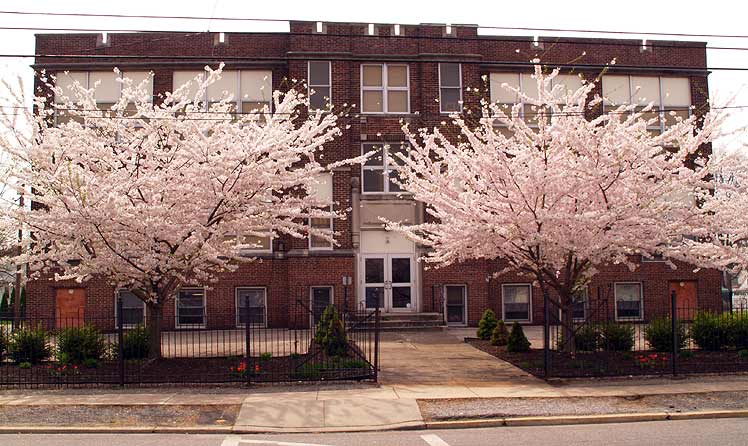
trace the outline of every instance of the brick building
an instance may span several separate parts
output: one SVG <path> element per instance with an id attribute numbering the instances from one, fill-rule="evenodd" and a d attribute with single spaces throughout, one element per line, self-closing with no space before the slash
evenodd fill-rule
<path id="1" fill-rule="evenodd" d="M 481 95 L 500 102 L 515 102 L 499 86 L 505 81 L 532 94 L 529 60 L 538 55 L 548 66 L 576 64 L 556 79 L 571 88 L 581 85 L 580 77 L 595 79 L 612 59 L 595 91 L 617 103 L 656 101 L 662 113 L 662 127 L 668 122 L 664 108 L 685 116 L 706 106 L 708 97 L 705 44 L 690 42 L 649 42 L 626 40 L 478 36 L 476 25 L 386 25 L 290 22 L 290 33 L 164 33 L 94 34 L 39 34 L 36 43 L 36 54 L 95 55 L 91 58 L 37 57 L 34 68 L 57 74 L 60 82 L 101 83 L 100 103 L 114 102 L 119 95 L 112 68 L 119 67 L 125 76 L 144 80 L 151 72 L 154 100 L 197 75 L 203 66 L 226 62 L 222 80 L 206 93 L 206 101 L 227 90 L 237 98 L 237 110 L 248 111 L 269 100 L 269 91 L 287 86 L 286 79 L 306 79 L 316 92 L 310 105 L 321 106 L 328 96 L 336 108 L 354 104 L 348 128 L 326 150 L 327 161 L 349 158 L 387 145 L 397 151 L 404 139 L 400 126 L 401 119 L 415 127 L 437 127 L 451 113 L 477 107 Z M 386 150 L 360 168 L 338 168 L 321 186 L 341 210 L 350 208 L 347 220 L 312 222 L 339 231 L 339 246 L 334 248 L 324 241 L 286 238 L 257 241 L 262 248 L 251 254 L 262 260 L 241 266 L 236 272 L 223 274 L 216 283 L 182 289 L 165 308 L 167 329 L 190 327 L 229 328 L 243 324 L 242 309 L 247 295 L 254 310 L 251 322 L 272 327 L 290 323 L 289 306 L 298 299 L 318 309 L 331 301 L 342 304 L 346 294 L 350 305 L 373 307 L 378 299 L 385 312 L 402 313 L 445 312 L 450 325 L 476 325 L 483 311 L 489 307 L 506 320 L 537 324 L 543 320 L 542 296 L 526 277 L 508 273 L 494 278 L 491 273 L 502 269 L 500 260 L 467 262 L 440 269 L 424 269 L 416 260 L 423 248 L 383 229 L 379 217 L 414 222 L 423 221 L 423 205 L 402 194 L 386 177 L 390 159 Z M 676 271 L 657 261 L 643 261 L 633 273 L 623 266 L 602 266 L 587 294 L 595 300 L 599 288 L 618 320 L 644 320 L 666 308 L 671 287 L 685 300 L 703 307 L 721 308 L 719 271 L 693 269 L 682 264 Z M 28 285 L 28 312 L 30 317 L 52 317 L 56 314 L 81 314 L 90 319 L 114 319 L 116 291 L 100 279 L 83 284 L 37 280 Z M 124 317 L 132 324 L 141 320 L 145 311 L 138 300 L 124 292 Z M 578 317 L 588 311 L 586 304 L 579 304 Z M 352 277 L 352 286 L 343 286 L 344 276 Z M 479 89 L 475 94 L 466 92 L 466 87 Z"/>

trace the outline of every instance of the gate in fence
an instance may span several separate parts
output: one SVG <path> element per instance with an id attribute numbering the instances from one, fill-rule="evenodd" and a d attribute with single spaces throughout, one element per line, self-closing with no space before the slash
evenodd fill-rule
<path id="1" fill-rule="evenodd" d="M 0 324 L 0 386 L 49 386 L 250 383 L 276 383 L 306 381 L 377 380 L 380 310 L 357 309 L 349 311 L 332 305 L 321 315 L 300 300 L 289 304 L 287 321 L 280 327 L 267 326 L 267 317 L 254 311 L 266 311 L 252 306 L 247 296 L 243 308 L 239 308 L 236 327 L 213 330 L 202 325 L 179 323 L 179 328 L 161 332 L 160 352 L 153 352 L 147 318 L 142 325 L 127 324 L 127 317 L 98 319 L 81 315 L 69 318 L 62 316 L 37 319 L 3 318 Z M 123 314 L 119 300 L 117 314 Z M 161 325 L 168 327 L 165 316 Z"/>

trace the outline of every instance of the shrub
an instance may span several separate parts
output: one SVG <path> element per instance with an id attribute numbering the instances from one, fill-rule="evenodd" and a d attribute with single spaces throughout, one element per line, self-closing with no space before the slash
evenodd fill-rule
<path id="1" fill-rule="evenodd" d="M 503 320 L 499 320 L 492 332 L 490 341 L 491 345 L 498 346 L 504 346 L 508 344 L 509 333 Z"/>
<path id="2" fill-rule="evenodd" d="M 728 330 L 729 332 L 727 317 L 708 312 L 699 312 L 695 317 L 691 326 L 691 337 L 701 349 L 708 351 L 718 351 L 724 349 L 727 345 L 729 341 Z"/>
<path id="3" fill-rule="evenodd" d="M 87 368 L 91 368 L 93 369 L 98 368 L 99 363 L 97 359 L 91 358 L 87 358 L 89 359 L 84 360 L 83 365 Z"/>
<path id="4" fill-rule="evenodd" d="M 672 341 L 672 320 L 669 318 L 659 318 L 651 321 L 644 329 L 644 338 L 649 344 L 653 350 L 660 352 L 671 352 L 673 348 Z M 678 351 L 683 349 L 687 346 L 688 336 L 685 324 L 679 321 L 677 325 L 678 343 Z"/>
<path id="5" fill-rule="evenodd" d="M 511 332 L 509 335 L 507 346 L 507 350 L 510 352 L 524 352 L 529 351 L 530 347 L 530 343 L 524 333 L 523 329 L 519 323 L 515 322 L 512 326 Z"/>
<path id="6" fill-rule="evenodd" d="M 292 352 L 290 355 L 290 358 L 293 359 L 297 359 L 301 358 L 302 355 L 300 353 L 296 352 Z"/>
<path id="7" fill-rule="evenodd" d="M 738 353 L 739 358 L 744 359 L 748 359 L 748 350 L 742 349 L 744 350 L 739 350 Z"/>
<path id="8" fill-rule="evenodd" d="M 31 369 L 32 365 L 30 362 L 22 362 L 19 364 L 19 368 L 24 369 Z"/>
<path id="9" fill-rule="evenodd" d="M 495 313 L 491 309 L 485 310 L 479 323 L 477 333 L 477 337 L 484 340 L 487 340 L 491 338 L 493 331 L 496 327 L 498 323 Z"/>
<path id="10" fill-rule="evenodd" d="M 574 337 L 575 349 L 578 351 L 590 351 L 588 352 L 596 351 L 599 347 L 601 343 L 601 335 L 597 327 L 590 325 L 586 325 L 576 330 Z"/>
<path id="11" fill-rule="evenodd" d="M 331 305 L 326 308 L 321 317 L 316 330 L 315 340 L 326 353 L 329 356 L 341 356 L 345 355 L 347 348 L 347 339 L 344 326 L 335 307 Z"/>
<path id="12" fill-rule="evenodd" d="M 67 361 L 64 363 L 80 364 L 89 359 L 100 360 L 104 355 L 107 349 L 107 345 L 106 340 L 99 330 L 89 324 L 82 327 L 74 327 L 63 329 L 59 334 L 57 341 L 58 353 L 67 355 Z"/>
<path id="13" fill-rule="evenodd" d="M 630 351 L 634 346 L 634 327 L 630 325 L 626 325 L 614 323 L 609 323 L 602 326 L 601 335 L 604 348 L 609 351 Z"/>
<path id="14" fill-rule="evenodd" d="M 744 314 L 733 314 L 730 316 L 724 315 L 723 318 L 729 318 L 731 321 L 728 336 L 730 345 L 739 350 L 743 350 L 748 349 L 748 317 Z"/>
<path id="15" fill-rule="evenodd" d="M 8 349 L 10 355 L 14 362 L 18 363 L 27 362 L 34 364 L 47 359 L 51 356 L 51 349 L 47 343 L 49 334 L 40 327 L 35 328 L 23 327 L 14 332 L 9 342 Z"/>
<path id="16" fill-rule="evenodd" d="M 0 361 L 2 361 L 3 356 L 7 348 L 7 343 L 8 341 L 2 327 L 0 325 Z"/>
<path id="17" fill-rule="evenodd" d="M 125 333 L 123 337 L 123 355 L 124 359 L 141 359 L 146 358 L 149 354 L 150 350 L 149 335 L 147 329 L 142 325 L 138 325 L 133 329 Z"/>
<path id="18" fill-rule="evenodd" d="M 265 361 L 272 359 L 272 355 L 273 356 L 271 352 L 265 352 L 261 354 L 260 355 L 260 360 Z"/>

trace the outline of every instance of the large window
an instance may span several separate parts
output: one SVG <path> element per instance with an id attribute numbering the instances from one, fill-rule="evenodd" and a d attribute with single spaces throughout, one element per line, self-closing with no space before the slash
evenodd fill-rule
<path id="1" fill-rule="evenodd" d="M 177 328 L 204 328 L 206 324 L 206 309 L 205 292 L 203 288 L 183 288 L 178 291 L 176 301 L 176 322 Z"/>
<path id="2" fill-rule="evenodd" d="M 118 325 L 119 324 L 120 318 L 124 327 L 132 327 L 144 324 L 145 322 L 145 313 L 146 309 L 145 304 L 141 299 L 131 292 L 126 290 L 119 290 L 117 297 L 122 301 L 122 314 L 117 313 L 119 307 L 115 301 L 115 317 Z"/>
<path id="3" fill-rule="evenodd" d="M 398 64 L 363 64 L 361 68 L 361 107 L 362 113 L 409 113 L 409 74 L 408 65 Z"/>
<path id="4" fill-rule="evenodd" d="M 615 283 L 616 320 L 641 320 L 643 317 L 643 310 L 642 287 L 640 282 L 628 282 L 624 283 Z"/>
<path id="5" fill-rule="evenodd" d="M 512 106 L 518 103 L 523 103 L 522 107 L 520 111 L 520 116 L 531 125 L 537 122 L 538 111 L 537 106 L 525 102 L 520 95 L 503 87 L 504 84 L 518 90 L 528 97 L 534 99 L 539 98 L 539 94 L 537 81 L 532 74 L 526 73 L 490 73 L 490 93 L 491 101 L 499 104 L 505 108 L 508 114 Z M 557 102 L 561 103 L 565 101 L 565 95 L 571 91 L 575 91 L 582 86 L 582 78 L 577 75 L 569 74 L 559 74 L 552 81 L 552 89 L 559 85 L 563 86 L 558 93 Z"/>
<path id="6" fill-rule="evenodd" d="M 331 63 L 328 61 L 310 61 L 308 65 L 308 84 L 310 91 L 309 104 L 309 108 L 314 110 L 327 108 L 331 101 Z"/>
<path id="7" fill-rule="evenodd" d="M 462 112 L 462 85 L 461 64 L 457 63 L 439 63 L 439 70 L 440 94 L 440 112 L 445 113 L 458 112 Z"/>
<path id="8" fill-rule="evenodd" d="M 362 144 L 362 155 L 371 152 L 375 152 L 365 163 L 362 167 L 362 189 L 364 193 L 398 193 L 402 192 L 402 188 L 394 181 L 398 175 L 396 166 L 403 163 L 396 154 L 400 153 L 407 156 L 409 149 L 409 145 L 404 142 L 397 142 L 388 144 L 376 143 L 366 143 Z"/>
<path id="9" fill-rule="evenodd" d="M 266 289 L 258 287 L 242 287 L 236 289 L 236 323 L 238 327 L 244 327 L 248 320 L 251 326 L 267 326 L 266 311 L 267 306 Z"/>
<path id="10" fill-rule="evenodd" d="M 654 120 L 648 126 L 648 130 L 653 134 L 659 134 L 679 119 L 685 119 L 689 117 L 691 103 L 689 79 L 684 77 L 627 76 L 623 75 L 607 75 L 602 78 L 604 105 L 606 109 L 616 108 L 621 105 L 635 104 L 638 111 L 653 102 L 653 109 L 644 116 Z"/>
<path id="11" fill-rule="evenodd" d="M 272 253 L 272 238 L 269 236 L 265 236 L 246 234 L 239 238 L 239 241 L 242 245 L 242 252 L 246 252 L 247 254 Z"/>
<path id="12" fill-rule="evenodd" d="M 504 284 L 502 288 L 503 314 L 503 320 L 510 321 L 529 322 L 531 319 L 531 284 Z"/>
<path id="13" fill-rule="evenodd" d="M 207 107 L 207 104 L 218 102 L 224 98 L 231 98 L 233 109 L 243 113 L 250 113 L 264 110 L 265 106 L 271 107 L 273 90 L 272 89 L 272 72 L 268 70 L 223 70 L 220 78 L 208 87 L 201 97 L 196 99 Z M 206 71 L 174 71 L 173 76 L 173 88 L 176 89 L 188 83 L 188 94 L 190 98 L 194 98 L 198 91 L 199 87 L 198 79 L 202 81 L 207 75 Z"/>
<path id="14" fill-rule="evenodd" d="M 126 71 L 118 73 L 111 71 L 80 72 L 61 72 L 56 75 L 56 85 L 62 89 L 62 95 L 67 97 L 74 102 L 77 100 L 72 87 L 77 83 L 82 87 L 90 89 L 96 87 L 94 94 L 98 109 L 107 110 L 120 100 L 123 83 L 117 79 L 127 78 L 132 80 L 133 88 L 145 81 L 146 89 L 150 92 L 149 99 L 152 100 L 153 77 L 149 71 Z M 62 109 L 56 114 L 56 124 L 62 124 L 72 118 Z M 55 96 L 55 103 L 59 105 L 64 102 L 63 97 Z"/>

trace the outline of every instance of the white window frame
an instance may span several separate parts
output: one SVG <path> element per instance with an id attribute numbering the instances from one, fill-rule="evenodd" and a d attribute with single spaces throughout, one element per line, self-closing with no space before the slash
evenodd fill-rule
<path id="1" fill-rule="evenodd" d="M 192 286 L 190 287 L 185 287 L 178 289 L 176 293 L 174 298 L 175 312 L 175 329 L 202 329 L 206 328 L 207 324 L 207 291 L 206 287 Z M 179 305 L 179 293 L 184 290 L 202 290 L 203 294 L 203 324 L 180 324 Z"/>
<path id="2" fill-rule="evenodd" d="M 307 64 L 308 84 L 308 88 L 313 91 L 316 87 L 329 88 L 329 94 L 327 100 L 328 106 L 332 105 L 332 62 L 323 60 L 310 60 Z M 311 62 L 326 62 L 328 65 L 328 85 L 318 84 L 312 84 L 311 79 Z M 309 95 L 308 104 L 309 110 L 325 110 L 321 109 L 312 108 L 311 103 L 311 95 Z"/>
<path id="3" fill-rule="evenodd" d="M 684 79 L 688 79 L 689 83 L 689 106 L 677 106 L 680 107 L 686 107 L 688 112 L 688 117 L 692 117 L 693 98 L 690 89 L 691 84 L 689 76 L 642 76 L 645 77 L 652 77 L 657 78 L 658 82 L 659 101 L 659 105 L 654 105 L 652 110 L 658 114 L 659 124 L 657 127 L 650 125 L 646 126 L 648 130 L 657 130 L 661 133 L 667 130 L 665 122 L 666 116 L 670 112 L 664 104 L 663 83 L 663 79 L 671 78 Z M 626 76 L 628 80 L 629 91 L 628 92 L 629 100 L 628 105 L 633 104 L 633 96 L 636 90 L 633 80 L 635 76 L 623 74 L 611 74 L 617 76 Z M 613 109 L 625 104 L 606 104 L 606 101 L 603 101 L 603 114 L 609 108 Z M 601 76 L 601 82 L 605 82 L 605 76 Z"/>
<path id="4" fill-rule="evenodd" d="M 235 296 L 234 300 L 235 306 L 235 322 L 237 328 L 245 328 L 246 324 L 242 324 L 240 321 L 240 317 L 239 294 L 241 290 L 263 290 L 264 306 L 264 315 L 262 324 L 254 324 L 250 323 L 250 327 L 267 328 L 268 304 L 268 298 L 267 287 L 261 286 L 237 286 L 235 289 Z"/>
<path id="5" fill-rule="evenodd" d="M 650 258 L 648 258 L 643 255 L 641 257 L 641 262 L 644 263 L 662 263 L 667 262 L 667 260 L 664 255 L 660 254 L 654 256 Z"/>
<path id="6" fill-rule="evenodd" d="M 329 251 L 334 249 L 334 244 L 331 242 L 329 242 L 329 247 L 328 245 L 321 247 L 312 247 L 312 241 L 313 237 L 311 234 L 307 237 L 308 239 L 308 249 L 311 251 Z M 334 225 L 333 218 L 329 218 L 329 226 L 330 234 L 333 235 L 334 231 Z M 329 211 L 332 212 L 333 210 L 333 205 L 329 205 Z M 308 222 L 311 229 L 311 217 Z"/>
<path id="7" fill-rule="evenodd" d="M 331 285 L 314 285 L 309 287 L 309 301 L 310 309 L 314 310 L 313 303 L 314 290 L 320 288 L 330 289 L 330 304 L 335 304 L 334 289 L 335 287 Z M 310 314 L 310 326 L 314 328 L 314 314 Z"/>
<path id="8" fill-rule="evenodd" d="M 644 304 L 643 283 L 639 281 L 625 281 L 623 282 L 614 282 L 614 298 L 615 320 L 623 322 L 636 321 L 644 321 Z M 618 304 L 617 285 L 625 285 L 627 284 L 635 284 L 639 286 L 639 317 L 634 318 L 632 317 L 618 317 Z"/>
<path id="9" fill-rule="evenodd" d="M 272 70 L 266 69 L 250 69 L 246 70 L 226 70 L 227 72 L 236 72 L 236 94 L 231 103 L 234 103 L 236 116 L 240 116 L 244 114 L 242 106 L 244 102 L 263 102 L 267 104 L 270 113 L 273 113 L 273 92 L 272 87 L 273 81 L 272 74 Z M 241 94 L 241 89 L 242 85 L 241 80 L 242 76 L 242 72 L 256 72 L 258 71 L 269 72 L 270 74 L 269 81 L 270 79 L 271 91 L 269 92 L 270 98 L 266 101 L 252 101 L 250 100 L 244 101 Z M 208 93 L 208 89 L 206 88 L 203 94 L 202 103 L 202 111 L 208 111 L 210 105 Z M 208 73 L 203 71 L 201 75 L 202 82 L 204 82 Z M 182 86 L 172 85 L 172 91 Z M 174 72 L 183 71 L 196 71 L 194 70 L 174 70 Z M 224 76 L 225 72 L 221 72 L 221 76 Z M 195 81 L 193 77 L 191 82 Z M 262 112 L 258 109 L 258 113 Z"/>
<path id="10" fill-rule="evenodd" d="M 533 292 L 531 283 L 506 283 L 501 285 L 502 295 L 502 319 L 506 322 L 532 323 L 532 308 Z M 504 289 L 511 286 L 524 286 L 529 289 L 528 310 L 528 319 L 506 319 L 505 313 L 505 308 L 506 302 Z"/>
<path id="11" fill-rule="evenodd" d="M 118 307 L 118 301 L 121 291 L 129 292 L 129 290 L 122 288 L 114 290 L 114 305 L 115 323 L 115 327 L 119 327 L 119 315 L 117 311 Z M 147 307 L 145 303 L 141 300 L 143 307 L 143 324 L 145 327 L 147 320 Z M 123 324 L 123 328 L 129 329 L 137 327 L 138 324 Z"/>
<path id="12" fill-rule="evenodd" d="M 437 68 L 438 72 L 439 86 L 439 101 L 440 113 L 442 114 L 463 113 L 463 81 L 462 64 L 457 62 L 442 62 L 444 63 L 439 63 Z M 441 70 L 441 66 L 444 64 L 454 64 L 458 65 L 459 79 L 459 87 L 449 86 L 442 86 Z M 459 109 L 455 111 L 445 111 L 443 108 L 443 104 L 442 89 L 454 89 L 459 88 L 459 98 L 458 103 Z"/>
<path id="13" fill-rule="evenodd" d="M 394 114 L 395 115 L 410 114 L 411 107 L 410 94 L 410 68 L 409 64 L 403 63 L 364 63 L 360 65 L 360 106 L 361 114 L 374 115 Z M 405 91 L 407 100 L 407 110 L 404 112 L 389 112 L 388 91 Z M 374 112 L 364 112 L 364 91 L 382 91 L 382 111 Z M 390 87 L 388 84 L 388 72 L 390 66 L 404 66 L 406 69 L 406 87 Z M 382 87 L 372 86 L 364 86 L 364 66 L 380 66 L 382 69 Z"/>
<path id="14" fill-rule="evenodd" d="M 365 150 L 366 146 L 378 145 L 381 146 L 383 160 L 381 165 L 373 166 L 368 166 L 362 163 L 361 168 L 361 193 L 365 195 L 388 194 L 401 194 L 405 195 L 410 193 L 404 190 L 394 191 L 390 191 L 389 171 L 390 161 L 389 148 L 395 145 L 404 145 L 410 147 L 410 144 L 406 141 L 402 141 L 398 142 L 390 143 L 361 142 L 361 153 L 364 154 L 370 150 Z M 364 182 L 364 170 L 377 170 L 382 172 L 383 182 L 383 191 L 365 191 Z"/>
<path id="15" fill-rule="evenodd" d="M 446 322 L 448 326 L 467 326 L 469 322 L 468 319 L 468 288 L 467 284 L 463 283 L 449 283 L 443 285 L 444 307 L 443 311 L 444 317 Z M 447 287 L 459 287 L 463 289 L 463 322 L 459 323 L 450 323 L 448 320 L 448 315 L 447 310 L 448 306 L 447 293 Z"/>

